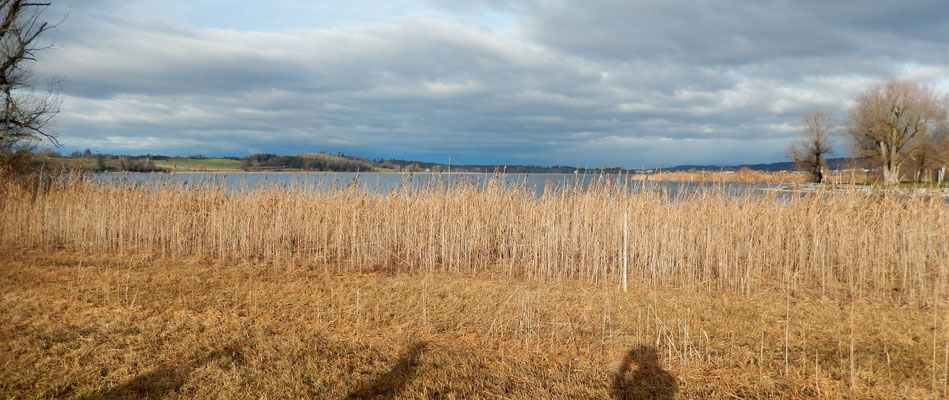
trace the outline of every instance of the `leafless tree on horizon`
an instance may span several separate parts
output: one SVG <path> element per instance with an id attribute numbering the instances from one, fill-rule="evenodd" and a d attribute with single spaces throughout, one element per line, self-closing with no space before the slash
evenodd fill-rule
<path id="1" fill-rule="evenodd" d="M 929 134 L 932 126 L 940 116 L 940 110 L 937 93 L 931 88 L 902 80 L 892 79 L 883 85 L 871 88 L 859 95 L 854 106 L 850 109 L 850 125 L 847 132 L 853 138 L 856 149 L 863 156 L 875 158 L 881 162 L 884 184 L 895 184 L 900 182 L 900 168 L 904 162 L 913 157 L 924 143 L 923 137 Z"/>
<path id="2" fill-rule="evenodd" d="M 804 114 L 804 126 L 799 135 L 792 141 L 787 150 L 787 156 L 795 160 L 800 168 L 810 174 L 813 181 L 819 183 L 823 181 L 824 169 L 827 165 L 826 156 L 833 153 L 832 141 L 834 133 L 833 123 L 826 112 L 819 110 L 814 110 Z"/>

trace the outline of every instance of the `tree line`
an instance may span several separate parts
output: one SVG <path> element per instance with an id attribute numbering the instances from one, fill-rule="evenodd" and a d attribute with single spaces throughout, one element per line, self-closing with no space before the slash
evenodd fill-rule
<path id="1" fill-rule="evenodd" d="M 307 171 L 361 172 L 375 171 L 375 165 L 368 160 L 341 154 L 337 155 L 332 155 L 324 153 L 316 153 L 300 155 L 281 155 L 264 153 L 250 155 L 242 159 L 241 168 L 246 171 L 258 171 L 292 169 Z"/>
<path id="2" fill-rule="evenodd" d="M 615 174 L 628 171 L 621 167 L 604 167 L 594 168 L 558 165 L 548 167 L 535 165 L 481 164 L 448 164 L 395 159 L 381 159 L 375 161 L 381 169 L 399 172 L 454 172 L 477 173 L 558 173 L 562 174 L 571 173 L 592 174 L 601 172 Z"/>

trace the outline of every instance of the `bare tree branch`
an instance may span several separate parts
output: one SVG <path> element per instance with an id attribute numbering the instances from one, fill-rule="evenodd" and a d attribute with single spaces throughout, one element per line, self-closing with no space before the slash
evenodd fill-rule
<path id="1" fill-rule="evenodd" d="M 35 92 L 32 80 L 31 63 L 36 61 L 35 52 L 44 49 L 38 43 L 40 38 L 52 27 L 46 22 L 40 20 L 43 10 L 51 4 L 47 2 L 25 2 L 21 0 L 0 0 L 0 94 L 3 98 L 0 102 L 0 152 L 10 152 L 24 142 L 47 141 L 56 146 L 60 145 L 55 135 L 46 130 L 53 118 L 59 111 L 60 100 L 59 91 L 52 87 L 45 92 Z"/>

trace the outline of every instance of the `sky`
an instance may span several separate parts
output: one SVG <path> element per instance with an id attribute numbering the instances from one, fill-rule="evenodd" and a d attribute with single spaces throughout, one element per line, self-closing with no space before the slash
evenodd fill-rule
<path id="1" fill-rule="evenodd" d="M 216 0 L 55 0 L 43 17 L 59 24 L 34 66 L 39 79 L 60 78 L 64 83 L 63 103 L 54 129 L 67 151 L 87 149 L 101 153 L 236 156 L 262 152 L 292 154 L 326 151 L 370 158 L 395 158 L 454 163 L 648 167 L 687 164 L 730 164 L 786 161 L 785 148 L 801 130 L 803 113 L 820 108 L 845 124 L 848 109 L 859 93 L 892 77 L 949 90 L 949 11 L 944 0 L 761 1 L 729 0 L 689 1 L 555 0 L 539 1 L 463 0 L 232 1 Z M 838 155 L 848 155 L 845 143 L 837 144 Z"/>

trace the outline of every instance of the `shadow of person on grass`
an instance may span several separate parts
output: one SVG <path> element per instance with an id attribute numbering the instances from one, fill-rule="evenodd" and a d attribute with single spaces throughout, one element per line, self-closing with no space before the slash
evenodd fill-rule
<path id="1" fill-rule="evenodd" d="M 192 372 L 202 366 L 224 357 L 235 359 L 240 351 L 241 345 L 230 345 L 181 364 L 174 365 L 166 364 L 137 376 L 122 384 L 104 392 L 91 394 L 80 398 L 84 400 L 131 399 L 156 399 L 163 398 L 172 393 L 181 389 L 187 382 Z"/>
<path id="2" fill-rule="evenodd" d="M 676 378 L 668 372 L 661 368 L 656 349 L 648 346 L 639 346 L 630 350 L 625 356 L 614 378 L 611 393 L 614 399 L 619 400 L 666 400 L 673 399 L 678 385 Z M 634 363 L 639 367 L 630 374 L 631 367 Z"/>
<path id="3" fill-rule="evenodd" d="M 377 377 L 371 381 L 359 387 L 348 395 L 345 399 L 393 398 L 401 392 L 410 382 L 416 378 L 417 373 L 416 371 L 420 364 L 419 358 L 426 348 L 428 343 L 422 342 L 416 342 L 402 355 L 389 371 Z"/>

